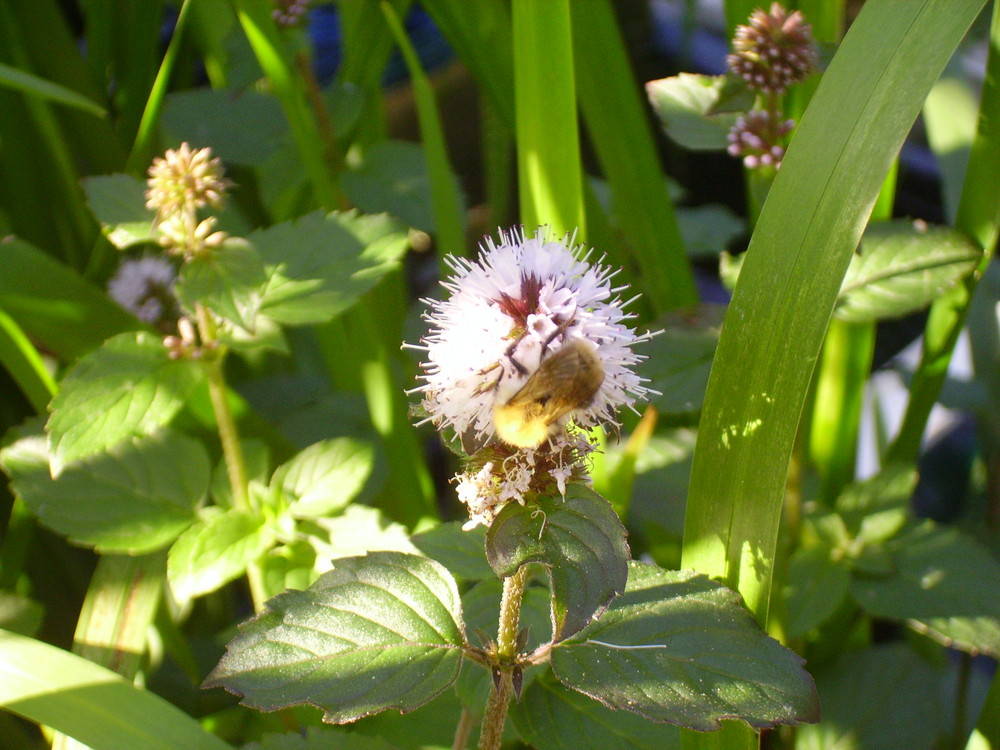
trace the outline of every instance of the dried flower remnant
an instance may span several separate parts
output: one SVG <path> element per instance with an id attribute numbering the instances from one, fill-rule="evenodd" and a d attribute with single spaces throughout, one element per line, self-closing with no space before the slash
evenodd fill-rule
<path id="1" fill-rule="evenodd" d="M 738 26 L 733 41 L 733 51 L 727 58 L 728 67 L 737 75 L 743 78 L 752 89 L 775 95 L 783 94 L 792 84 L 802 81 L 818 67 L 818 54 L 810 26 L 799 11 L 789 12 L 775 1 L 768 12 L 758 8 L 751 14 L 748 24 Z"/>
<path id="2" fill-rule="evenodd" d="M 452 428 L 472 455 L 464 473 L 458 477 L 460 498 L 470 507 L 471 525 L 490 522 L 501 506 L 513 498 L 521 502 L 529 492 L 564 491 L 567 480 L 586 481 L 585 459 L 594 448 L 581 430 L 601 424 L 617 428 L 616 412 L 649 392 L 633 368 L 643 358 L 631 348 L 650 334 L 638 335 L 625 324 L 630 317 L 620 296 L 625 287 L 611 287 L 612 269 L 588 262 L 588 254 L 573 246 L 570 236 L 555 241 L 542 229 L 529 239 L 518 229 L 501 233 L 499 245 L 488 239 L 479 260 L 449 259 L 454 275 L 443 283 L 451 295 L 444 301 L 427 300 L 432 310 L 425 316 L 433 328 L 422 342 L 426 355 L 422 386 L 418 387 L 428 419 L 440 429 Z"/>
<path id="3" fill-rule="evenodd" d="M 221 208 L 226 192 L 232 184 L 223 174 L 221 160 L 212 157 L 210 148 L 193 149 L 185 141 L 177 150 L 167 150 L 163 157 L 156 157 L 148 172 L 146 199 L 146 207 L 156 211 L 156 224 L 161 232 L 161 244 L 172 253 L 190 257 L 220 245 L 225 238 L 225 233 L 214 231 L 217 220 L 213 216 L 199 221 L 197 211 L 204 207 Z"/>
<path id="4" fill-rule="evenodd" d="M 139 258 L 131 258 L 123 260 L 115 274 L 108 282 L 108 295 L 120 305 L 144 322 L 154 325 L 169 323 L 177 316 L 177 302 L 172 289 L 177 274 L 173 266 L 166 258 L 148 256 Z"/>

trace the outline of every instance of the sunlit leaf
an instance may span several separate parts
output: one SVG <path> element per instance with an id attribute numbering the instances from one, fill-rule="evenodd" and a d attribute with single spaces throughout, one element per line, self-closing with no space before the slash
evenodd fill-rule
<path id="1" fill-rule="evenodd" d="M 203 376 L 201 365 L 186 359 L 171 359 L 161 339 L 153 334 L 138 332 L 121 334 L 105 342 L 103 346 L 81 360 L 67 373 L 50 407 L 51 413 L 47 426 L 52 472 L 57 476 L 68 463 L 100 452 L 128 438 L 149 435 L 171 421 Z"/>
<path id="2" fill-rule="evenodd" d="M 394 552 L 375 552 L 363 557 L 341 558 L 306 591 L 288 591 L 269 601 L 264 612 L 241 626 L 240 632 L 206 682 L 206 687 L 222 686 L 242 696 L 242 703 L 265 711 L 302 703 L 321 706 L 329 723 L 345 723 L 391 707 L 410 712 L 446 689 L 458 675 L 464 641 L 459 594 L 453 578 L 438 563 L 423 557 Z"/>
<path id="3" fill-rule="evenodd" d="M 209 480 L 208 456 L 199 441 L 174 432 L 166 432 L 149 438 L 125 440 L 105 452 L 71 464 L 55 479 L 51 475 L 45 437 L 39 432 L 20 439 L 0 453 L 0 465 L 10 475 L 14 491 L 43 523 L 78 544 L 95 547 L 99 552 L 140 554 L 157 549 L 174 540 L 196 519 L 196 507 L 206 496 Z"/>

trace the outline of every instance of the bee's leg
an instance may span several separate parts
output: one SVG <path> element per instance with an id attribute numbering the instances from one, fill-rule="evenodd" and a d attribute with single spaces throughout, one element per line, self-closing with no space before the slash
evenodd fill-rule
<path id="1" fill-rule="evenodd" d="M 560 323 L 557 327 L 544 341 L 541 350 L 543 355 L 547 350 L 549 345 L 558 336 L 563 336 L 568 328 L 575 320 L 575 309 L 574 313 L 565 320 Z"/>

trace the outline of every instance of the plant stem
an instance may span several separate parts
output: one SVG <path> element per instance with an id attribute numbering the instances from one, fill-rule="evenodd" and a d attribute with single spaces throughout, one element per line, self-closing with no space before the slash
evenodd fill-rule
<path id="1" fill-rule="evenodd" d="M 458 724 L 456 728 L 453 743 L 452 750 L 465 750 L 473 726 L 474 714 L 466 708 L 463 708 Z"/>
<path id="2" fill-rule="evenodd" d="M 500 748 L 505 721 L 513 690 L 513 660 L 516 655 L 520 613 L 527 574 L 526 568 L 522 566 L 516 573 L 504 580 L 495 657 L 499 663 L 496 669 L 499 676 L 495 679 L 485 710 L 479 746 L 480 750 L 496 750 Z"/>
<path id="3" fill-rule="evenodd" d="M 232 495 L 232 506 L 239 510 L 249 511 L 253 509 L 248 490 L 248 480 L 238 430 L 228 400 L 228 389 L 225 381 L 223 369 L 225 350 L 221 350 L 205 362 L 208 388 L 222 448 Z M 266 598 L 262 572 L 257 562 L 248 564 L 247 576 L 255 612 L 261 611 Z M 217 341 L 217 326 L 209 310 L 200 304 L 196 304 L 199 334 L 203 345 Z"/>
<path id="4" fill-rule="evenodd" d="M 234 507 L 243 510 L 251 509 L 248 493 L 248 482 L 237 428 L 228 402 L 227 389 L 223 372 L 224 352 L 206 362 L 206 371 L 210 397 L 214 412 L 232 493 Z M 199 303 L 196 308 L 200 338 L 203 345 L 217 340 L 215 323 L 209 311 Z"/>

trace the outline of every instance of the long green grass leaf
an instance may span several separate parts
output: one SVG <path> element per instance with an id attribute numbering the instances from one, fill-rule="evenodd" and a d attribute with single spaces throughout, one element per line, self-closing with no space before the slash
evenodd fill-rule
<path id="1" fill-rule="evenodd" d="M 4 64 L 0 64 L 0 85 L 4 86 L 87 112 L 97 117 L 102 117 L 106 116 L 106 110 L 92 100 L 66 87 Z"/>
<path id="2" fill-rule="evenodd" d="M 766 622 L 776 541 L 788 462 L 813 368 L 843 277 L 884 178 L 929 89 L 983 4 L 983 0 L 924 0 L 903 6 L 890 0 L 873 0 L 865 5 L 835 57 L 801 123 L 757 225 L 727 317 L 710 378 L 692 473 L 685 528 L 684 566 L 700 569 L 738 588 L 759 620 Z"/>
<path id="3" fill-rule="evenodd" d="M 0 706 L 31 720 L 51 727 L 73 737 L 94 750 L 178 750 L 231 750 L 231 746 L 202 729 L 196 721 L 179 709 L 154 694 L 135 687 L 115 673 L 80 657 L 36 640 L 0 630 Z"/>
<path id="4" fill-rule="evenodd" d="M 516 132 L 521 218 L 528 234 L 541 224 L 547 224 L 559 235 L 577 230 L 586 238 L 584 214 L 570 14 L 569 0 L 551 0 L 541 3 L 530 0 L 513 0 L 513 11 Z"/>

